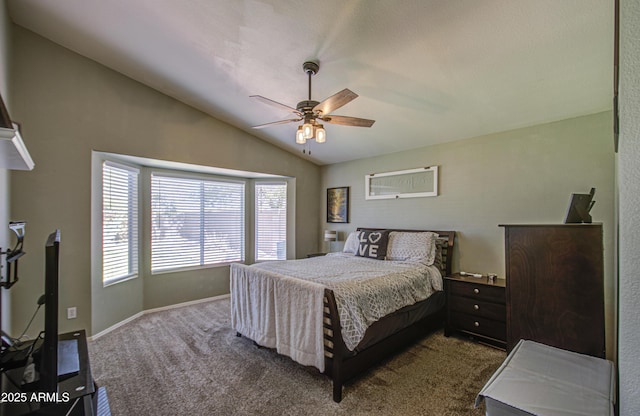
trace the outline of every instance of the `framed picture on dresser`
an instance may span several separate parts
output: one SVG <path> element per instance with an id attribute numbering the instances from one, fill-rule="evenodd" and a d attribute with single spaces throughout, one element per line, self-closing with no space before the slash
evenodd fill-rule
<path id="1" fill-rule="evenodd" d="M 327 223 L 349 223 L 349 187 L 336 187 L 327 189 Z"/>

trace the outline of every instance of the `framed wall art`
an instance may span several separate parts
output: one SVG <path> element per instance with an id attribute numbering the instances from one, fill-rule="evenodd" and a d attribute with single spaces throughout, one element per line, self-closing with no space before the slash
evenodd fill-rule
<path id="1" fill-rule="evenodd" d="M 390 199 L 420 197 L 429 197 L 438 195 L 438 166 L 430 166 L 428 167 L 381 173 L 370 174 L 365 176 L 365 195 L 367 200 L 378 199 Z"/>
<path id="2" fill-rule="evenodd" d="M 349 187 L 327 188 L 327 223 L 349 223 Z"/>

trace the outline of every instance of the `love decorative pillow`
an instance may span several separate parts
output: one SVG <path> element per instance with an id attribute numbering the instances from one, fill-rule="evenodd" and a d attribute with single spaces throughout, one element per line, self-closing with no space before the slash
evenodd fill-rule
<path id="1" fill-rule="evenodd" d="M 384 260 L 386 257 L 388 241 L 388 231 L 361 231 L 358 235 L 359 246 L 356 255 L 361 257 L 365 257 L 380 260 Z"/>

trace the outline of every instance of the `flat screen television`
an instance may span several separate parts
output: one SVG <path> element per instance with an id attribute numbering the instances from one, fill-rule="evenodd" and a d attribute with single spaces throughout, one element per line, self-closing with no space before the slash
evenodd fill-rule
<path id="1" fill-rule="evenodd" d="M 21 414 L 39 409 L 38 414 L 58 414 L 60 400 L 65 398 L 76 398 L 93 392 L 93 388 L 87 384 L 87 372 L 81 373 L 80 354 L 86 354 L 86 349 L 82 352 L 79 343 L 80 331 L 63 335 L 61 340 L 58 331 L 58 310 L 60 243 L 60 231 L 56 230 L 48 236 L 45 247 L 45 292 L 38 301 L 38 305 L 44 305 L 44 329 L 35 340 L 16 343 L 5 351 L 4 360 L 2 370 L 11 383 L 2 383 L 2 391 L 27 393 L 26 397 L 31 397 L 28 392 L 46 393 L 44 401 L 38 401 L 39 404 L 18 402 L 0 406 L 0 415 Z M 74 409 L 75 400 L 68 411 Z M 50 406 L 55 406 L 48 410 L 42 410 Z"/>
<path id="2" fill-rule="evenodd" d="M 44 339 L 42 347 L 40 351 L 39 379 L 38 386 L 40 391 L 53 393 L 57 392 L 58 374 L 58 291 L 59 269 L 60 235 L 60 231 L 56 230 L 48 236 L 45 248 L 45 310 Z"/>
<path id="3" fill-rule="evenodd" d="M 578 223 L 591 223 L 592 219 L 590 211 L 594 204 L 593 197 L 595 193 L 595 188 L 591 188 L 590 193 L 586 194 L 577 194 L 575 193 L 571 195 L 570 202 L 565 219 L 565 224 Z"/>

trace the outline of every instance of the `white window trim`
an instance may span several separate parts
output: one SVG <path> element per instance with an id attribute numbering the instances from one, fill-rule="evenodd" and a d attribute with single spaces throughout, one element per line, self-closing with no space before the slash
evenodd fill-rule
<path id="1" fill-rule="evenodd" d="M 247 209 L 247 200 L 246 196 L 248 186 L 250 185 L 248 180 L 243 180 L 235 178 L 222 177 L 217 175 L 202 174 L 198 173 L 169 171 L 165 170 L 149 169 L 149 183 L 151 184 L 153 176 L 164 177 L 197 181 L 224 182 L 234 184 L 240 184 L 244 186 L 244 204 L 243 208 L 244 216 L 244 225 L 243 248 L 241 255 L 241 260 L 235 261 L 226 261 L 196 265 L 182 266 L 167 269 L 153 270 L 152 265 L 153 248 L 152 245 L 152 236 L 149 234 L 149 241 L 144 243 L 149 243 L 150 256 L 148 268 L 151 275 L 157 275 L 178 272 L 190 271 L 211 268 L 228 266 L 233 263 L 243 263 L 247 261 L 247 243 L 246 232 L 248 220 Z M 152 220 L 152 188 L 150 185 L 149 190 L 149 196 L 148 213 L 145 209 L 145 215 L 148 215 L 149 224 Z"/>
<path id="2" fill-rule="evenodd" d="M 289 196 L 289 189 L 290 185 L 289 181 L 284 179 L 280 180 L 259 180 L 253 181 L 252 190 L 254 198 L 253 209 L 253 233 L 254 239 L 253 244 L 254 262 L 262 262 L 284 260 L 284 259 L 258 259 L 258 252 L 258 199 L 256 190 L 259 185 L 285 185 L 286 189 L 285 198 L 286 202 L 285 215 L 285 259 L 290 257 L 288 256 L 289 246 L 288 242 L 290 237 L 289 232 L 289 215 L 288 215 L 290 203 Z"/>
<path id="3" fill-rule="evenodd" d="M 125 164 L 109 159 L 103 159 L 100 164 L 99 196 L 100 226 L 100 274 L 103 287 L 105 287 L 129 280 L 136 279 L 140 274 L 141 261 L 140 263 L 141 229 L 141 171 L 140 167 L 133 166 Z M 136 243 L 135 252 L 130 254 L 136 257 L 134 270 L 127 274 L 113 278 L 104 279 L 104 253 L 103 248 L 104 234 L 104 230 L 103 226 L 104 222 L 102 215 L 104 211 L 104 185 L 103 178 L 104 166 L 108 166 L 119 169 L 128 171 L 136 175 L 137 217 L 137 229 L 132 231 L 136 234 Z"/>
<path id="4" fill-rule="evenodd" d="M 200 175 L 205 178 L 213 178 L 217 180 L 241 182 L 245 182 L 245 264 L 255 263 L 254 248 L 254 214 L 253 183 L 258 181 L 287 182 L 287 259 L 295 259 L 296 211 L 296 178 L 255 172 L 226 169 L 151 159 L 99 151 L 92 151 L 92 184 L 91 257 L 92 281 L 104 287 L 115 285 L 133 280 L 151 276 L 150 229 L 150 176 L 152 171 L 170 175 L 191 177 Z M 131 169 L 140 170 L 138 201 L 139 216 L 138 223 L 139 228 L 138 239 L 138 275 L 105 284 L 102 277 L 102 164 L 106 161 Z M 195 269 L 188 268 L 157 272 L 159 274 L 177 273 L 201 270 L 211 268 L 228 267 L 230 263 L 221 263 Z"/>

